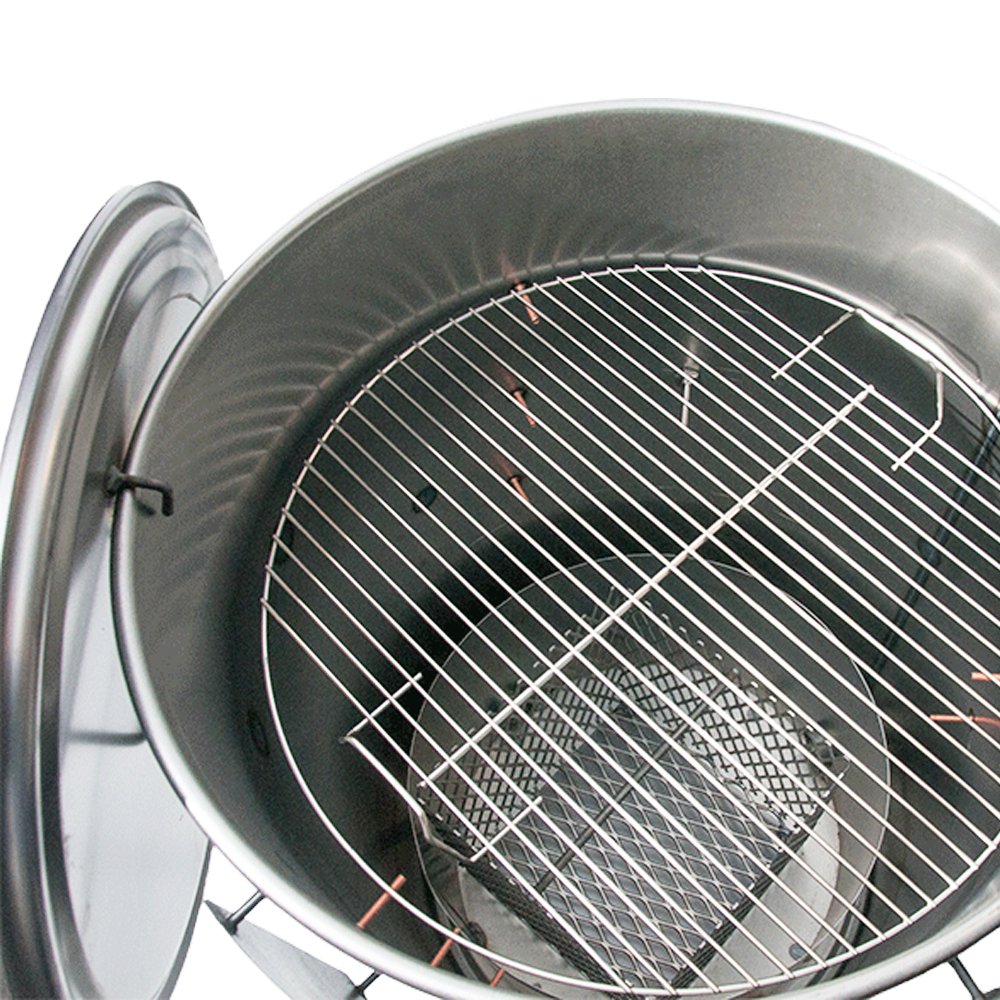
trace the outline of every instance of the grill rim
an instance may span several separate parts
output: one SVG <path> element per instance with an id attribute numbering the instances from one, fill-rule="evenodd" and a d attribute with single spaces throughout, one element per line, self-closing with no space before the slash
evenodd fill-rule
<path id="1" fill-rule="evenodd" d="M 158 759 L 192 815 L 220 850 L 273 900 L 319 934 L 353 956 L 423 990 L 456 998 L 498 995 L 470 981 L 426 968 L 426 964 L 360 933 L 287 878 L 279 864 L 261 858 L 250 838 L 221 806 L 191 759 L 184 741 L 174 732 L 146 655 L 141 627 L 141 601 L 134 588 L 141 527 L 134 504 L 122 503 L 115 521 L 113 585 L 118 637 L 138 711 Z M 543 121 L 623 111 L 722 116 L 793 131 L 807 137 L 820 137 L 896 168 L 948 194 L 990 226 L 1000 229 L 1000 212 L 952 182 L 875 144 L 827 126 L 771 112 L 695 102 L 642 101 L 598 103 L 532 112 L 456 133 L 396 158 L 340 188 L 305 211 L 273 237 L 234 274 L 198 315 L 152 392 L 130 450 L 126 471 L 140 473 L 157 448 L 154 433 L 169 397 L 199 345 L 221 321 L 227 309 L 284 250 L 343 203 L 377 183 L 389 181 L 409 165 L 442 152 L 457 143 Z M 843 997 L 848 989 L 860 994 L 879 990 L 941 963 L 1000 925 L 1000 909 L 996 904 L 996 886 L 991 893 L 981 891 L 969 911 L 916 946 L 826 986 L 811 987 L 808 996 L 825 1000 Z M 748 262 L 720 255 L 710 259 L 747 268 Z M 887 315 L 883 304 L 869 303 L 874 315 Z"/>

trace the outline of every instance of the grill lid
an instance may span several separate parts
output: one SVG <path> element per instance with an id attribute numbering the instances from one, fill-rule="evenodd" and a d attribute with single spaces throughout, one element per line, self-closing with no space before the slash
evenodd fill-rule
<path id="1" fill-rule="evenodd" d="M 111 504 L 105 487 L 108 468 L 121 463 L 146 398 L 172 348 L 222 279 L 214 253 L 193 207 L 178 189 L 155 183 L 122 191 L 99 212 L 72 253 L 42 319 L 21 386 L 0 468 L 0 522 L 5 528 L 0 585 L 3 785 L 2 912 L 3 994 L 155 997 L 168 992 L 180 968 L 198 904 L 207 856 L 206 843 L 161 772 L 132 707 L 116 645 L 110 593 Z"/>

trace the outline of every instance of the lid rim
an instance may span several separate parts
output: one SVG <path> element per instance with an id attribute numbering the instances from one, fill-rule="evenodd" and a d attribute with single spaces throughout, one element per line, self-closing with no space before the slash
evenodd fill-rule
<path id="1" fill-rule="evenodd" d="M 62 643 L 62 634 L 80 613 L 67 605 L 73 561 L 80 553 L 79 531 L 90 530 L 89 543 L 110 549 L 110 523 L 101 524 L 102 497 L 94 491 L 93 451 L 111 434 L 130 436 L 135 424 L 109 428 L 110 416 L 121 420 L 128 408 L 113 377 L 126 352 L 142 351 L 147 344 L 178 340 L 191 319 L 176 309 L 165 312 L 163 322 L 135 321 L 144 303 L 130 296 L 137 275 L 171 277 L 180 253 L 187 269 L 179 280 L 193 315 L 221 281 L 215 255 L 191 203 L 179 189 L 157 182 L 119 191 L 98 213 L 73 250 L 57 282 L 36 334 L 18 393 L 0 465 L 0 523 L 3 527 L 0 615 L 5 623 L 0 642 L 0 760 L 2 764 L 3 832 L 1 846 L 3 987 L 15 996 L 100 995 L 101 987 L 92 972 L 84 937 L 74 921 L 67 840 L 89 821 L 77 815 L 73 831 L 63 830 L 62 774 L 68 727 L 78 695 L 63 684 L 66 663 L 82 662 L 88 654 Z M 192 932 L 209 852 L 203 839 L 193 906 L 181 934 L 179 955 L 151 990 L 157 996 L 170 992 Z M 105 684 L 114 688 L 118 704 L 129 704 L 114 640 L 103 643 Z M 149 393 L 149 383 L 129 391 Z M 110 580 L 105 604 L 110 617 Z M 153 294 L 163 297 L 165 287 L 154 287 Z"/>

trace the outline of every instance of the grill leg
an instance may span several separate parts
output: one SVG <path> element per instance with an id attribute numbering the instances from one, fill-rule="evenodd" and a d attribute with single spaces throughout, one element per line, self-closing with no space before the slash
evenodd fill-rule
<path id="1" fill-rule="evenodd" d="M 1000 1000 L 1000 989 L 995 989 L 986 994 L 981 991 L 957 955 L 949 959 L 949 963 L 962 983 L 969 993 L 972 1000 Z"/>

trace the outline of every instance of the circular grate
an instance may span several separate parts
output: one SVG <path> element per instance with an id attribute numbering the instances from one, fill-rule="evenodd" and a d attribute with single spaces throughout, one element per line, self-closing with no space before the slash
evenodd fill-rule
<path id="1" fill-rule="evenodd" d="M 454 945 L 450 955 L 468 975 L 499 983 L 505 975 L 559 997 L 590 991 L 663 995 L 736 992 L 835 971 L 932 911 L 980 868 L 1000 837 L 996 687 L 1000 673 L 1000 514 L 993 420 L 974 386 L 939 349 L 850 304 L 778 279 L 667 264 L 588 271 L 516 288 L 451 318 L 392 359 L 341 409 L 297 476 L 275 533 L 263 597 L 263 652 L 274 719 L 296 778 L 332 834 L 378 890 Z M 347 761 L 409 812 L 432 897 L 390 888 L 395 860 L 332 806 L 329 757 L 292 725 L 297 677 L 320 673 Z"/>

